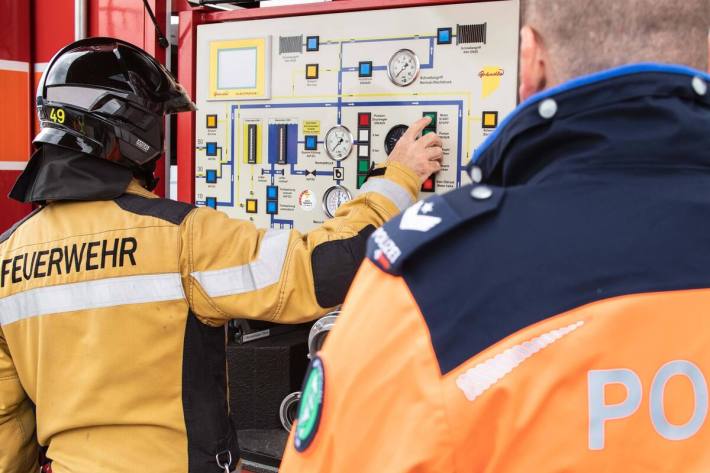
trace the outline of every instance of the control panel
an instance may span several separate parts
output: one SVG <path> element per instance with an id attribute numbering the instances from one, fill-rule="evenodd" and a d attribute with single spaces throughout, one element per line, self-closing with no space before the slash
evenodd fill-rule
<path id="1" fill-rule="evenodd" d="M 468 182 L 464 167 L 474 150 L 516 105 L 519 0 L 489 2 L 427 6 L 207 24 L 198 27 L 197 47 L 196 204 L 217 208 L 236 218 L 251 220 L 259 227 L 311 229 L 334 215 L 338 207 L 358 194 L 374 164 L 384 161 L 412 122 L 425 115 L 432 119 L 424 134 L 434 132 L 442 137 L 444 152 L 443 170 L 422 184 L 422 196 L 446 192 Z"/>

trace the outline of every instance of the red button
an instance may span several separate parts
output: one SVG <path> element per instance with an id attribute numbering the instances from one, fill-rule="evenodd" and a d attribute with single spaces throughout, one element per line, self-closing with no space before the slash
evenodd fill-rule
<path id="1" fill-rule="evenodd" d="M 372 116 L 368 113 L 360 113 L 359 116 L 359 126 L 362 127 L 369 127 L 370 125 L 370 116 Z"/>
<path id="2" fill-rule="evenodd" d="M 423 184 L 421 190 L 424 191 L 433 191 L 435 186 L 435 181 L 433 177 L 429 177 Z"/>

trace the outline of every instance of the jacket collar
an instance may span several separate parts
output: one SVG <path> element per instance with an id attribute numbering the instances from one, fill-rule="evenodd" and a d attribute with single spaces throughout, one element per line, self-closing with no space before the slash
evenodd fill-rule
<path id="1" fill-rule="evenodd" d="M 125 192 L 133 178 L 132 172 L 127 168 L 80 152 L 49 144 L 43 144 L 31 157 L 25 169 L 19 177 L 9 195 L 13 199 L 23 202 L 42 204 L 48 201 L 74 201 L 109 200 L 118 197 Z"/>
<path id="2" fill-rule="evenodd" d="M 468 167 L 470 173 L 472 166 L 480 167 L 485 182 L 497 185 L 516 185 L 535 182 L 570 167 L 609 165 L 633 166 L 637 164 L 702 166 L 710 167 L 710 100 L 710 75 L 687 67 L 653 64 L 637 64 L 622 67 L 576 79 L 533 96 L 515 109 L 475 153 Z"/>

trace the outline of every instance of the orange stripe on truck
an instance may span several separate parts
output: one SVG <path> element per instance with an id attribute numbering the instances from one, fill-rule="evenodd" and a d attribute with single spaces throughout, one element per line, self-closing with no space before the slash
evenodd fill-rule
<path id="1" fill-rule="evenodd" d="M 27 161 L 30 153 L 29 115 L 32 103 L 30 94 L 28 72 L 13 70 L 0 70 L 0 89 L 3 93 L 3 106 L 0 110 L 0 141 L 2 145 L 0 149 L 0 161 Z"/>

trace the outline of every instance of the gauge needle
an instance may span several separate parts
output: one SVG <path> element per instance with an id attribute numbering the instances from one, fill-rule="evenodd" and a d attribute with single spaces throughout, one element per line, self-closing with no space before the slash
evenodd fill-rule
<path id="1" fill-rule="evenodd" d="M 404 65 L 396 75 L 395 77 L 399 77 L 400 74 L 408 67 L 408 63 L 405 63 Z"/>

